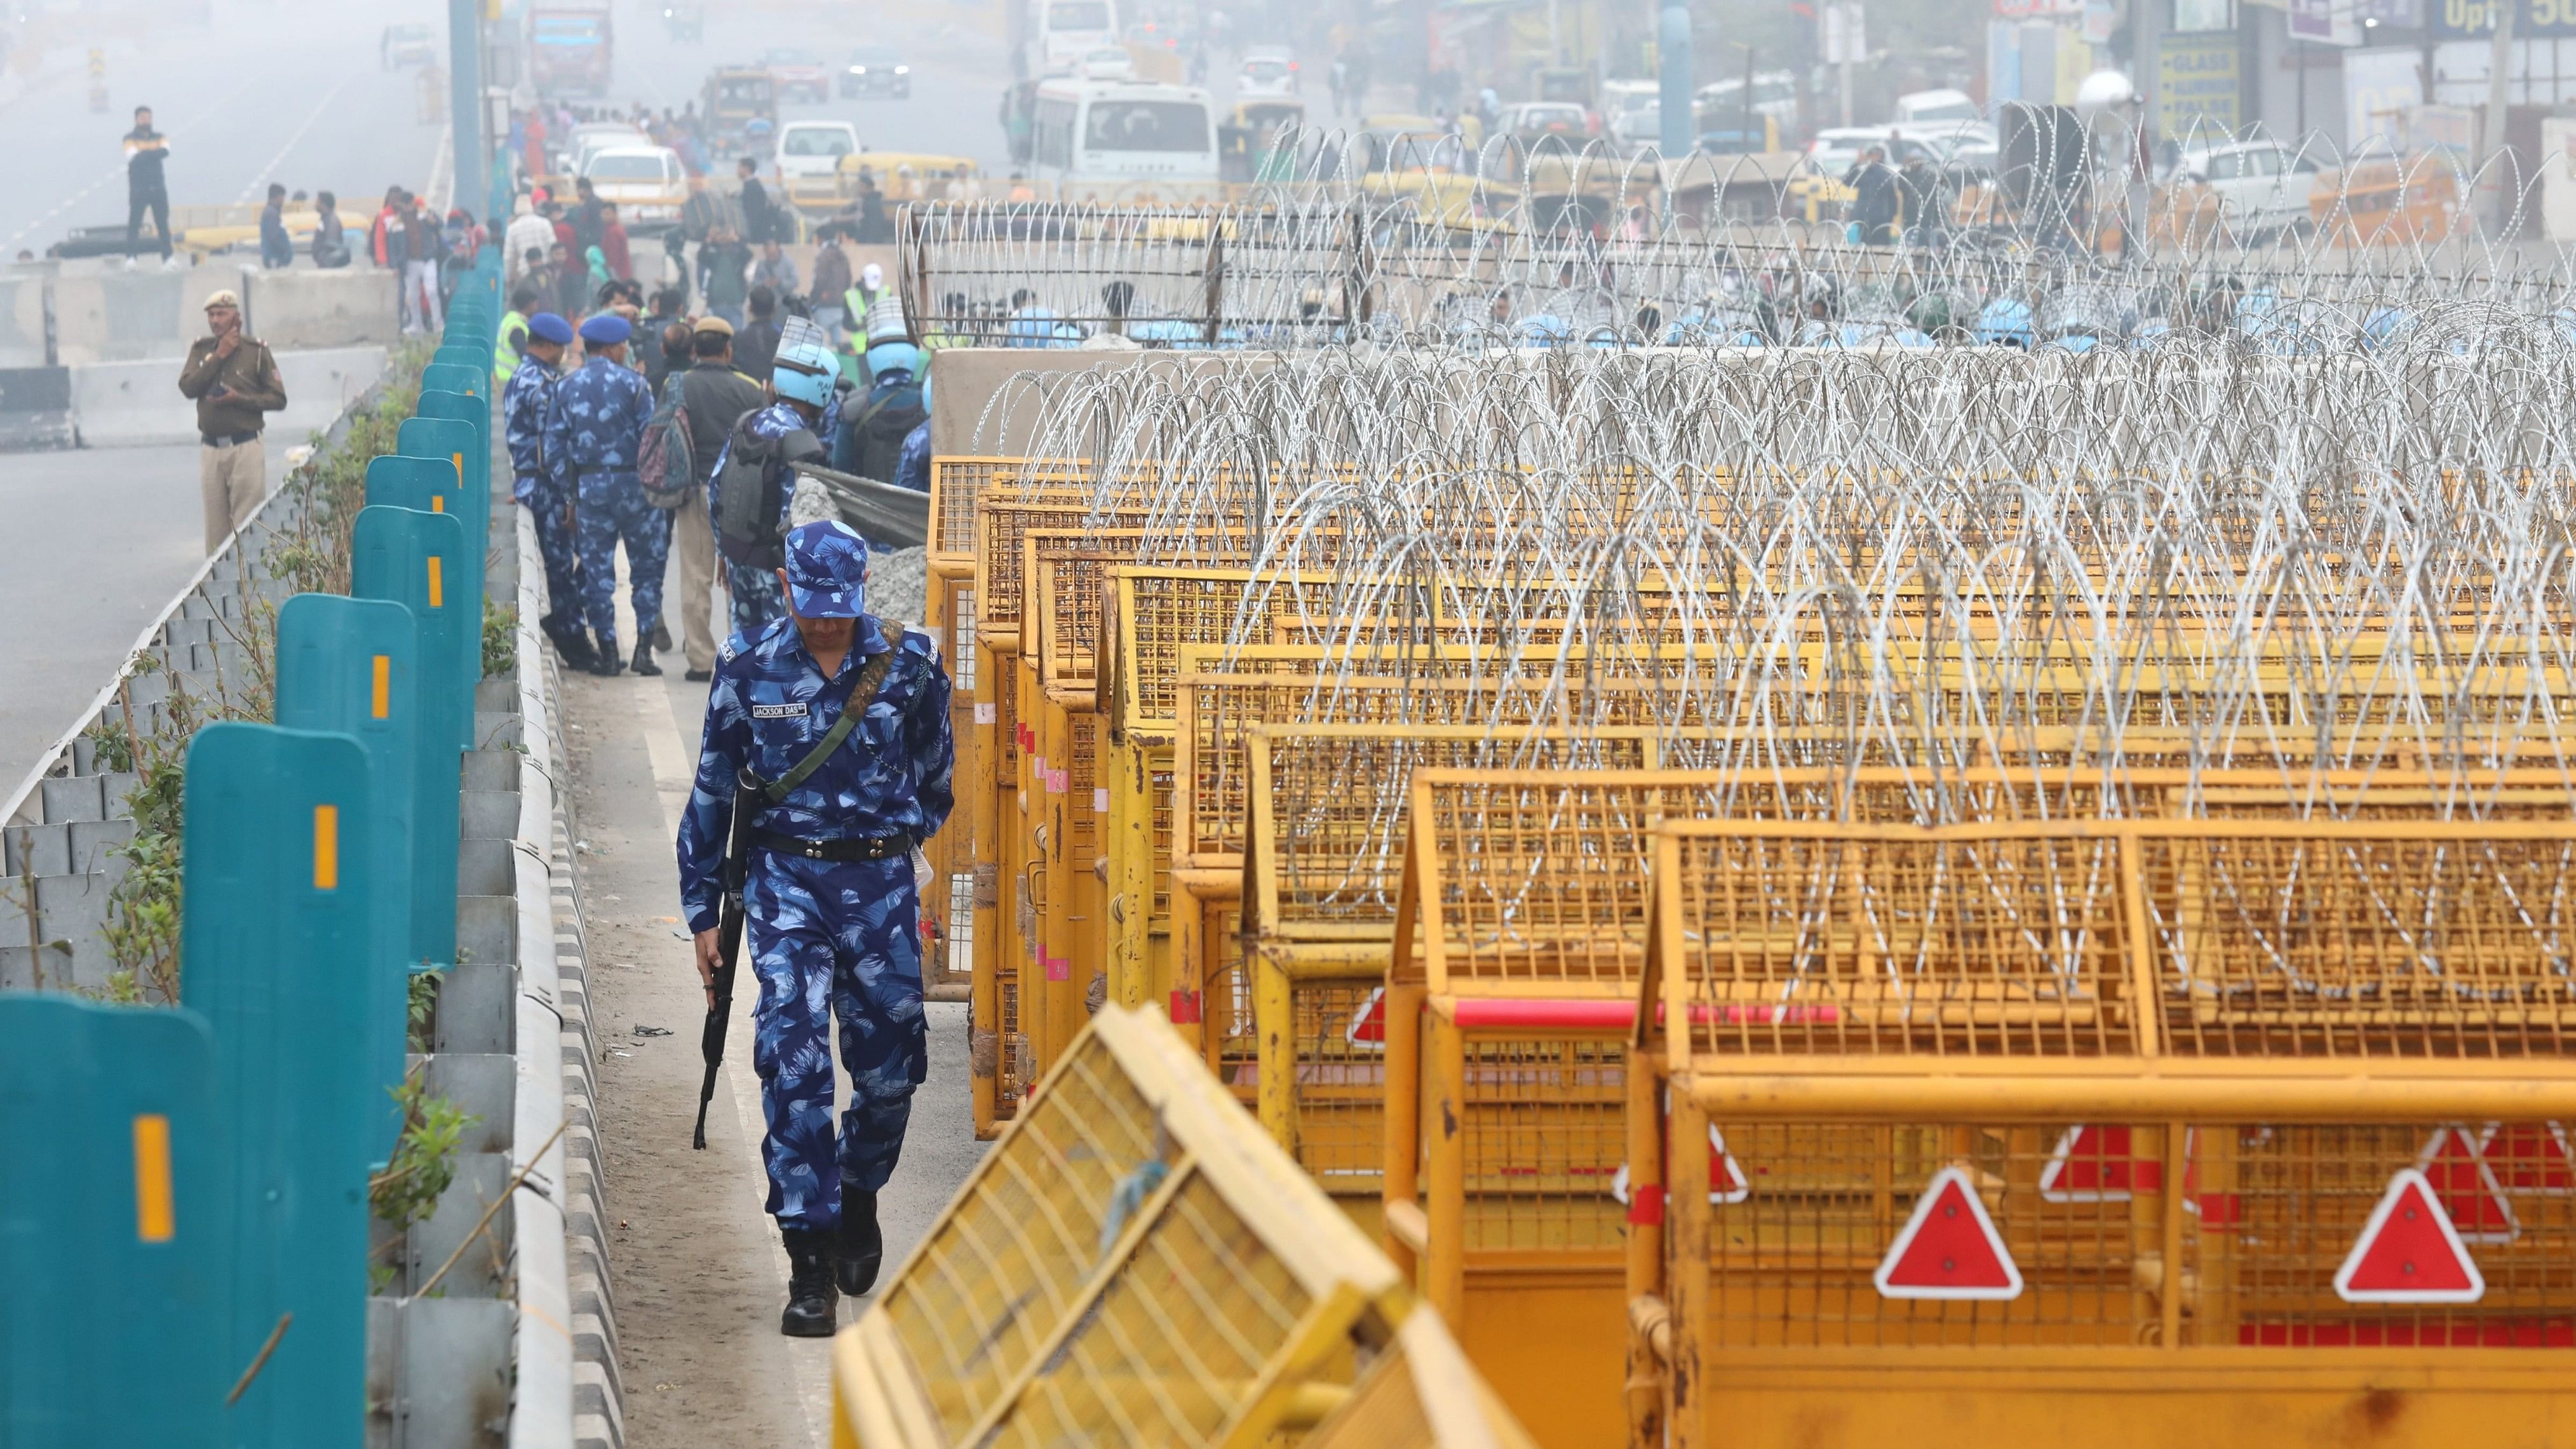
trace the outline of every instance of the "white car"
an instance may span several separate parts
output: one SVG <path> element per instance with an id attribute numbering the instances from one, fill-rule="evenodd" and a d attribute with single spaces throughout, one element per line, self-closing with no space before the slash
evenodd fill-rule
<path id="1" fill-rule="evenodd" d="M 2265 237 L 2308 224 L 2310 216 L 2309 201 L 2318 165 L 2314 160 L 2268 141 L 2227 144 L 2182 154 L 2176 175 L 2182 181 L 2205 184 L 2217 198 L 2224 223 L 2241 238 Z"/>
<path id="2" fill-rule="evenodd" d="M 575 126 L 565 142 L 565 158 L 567 169 L 573 175 L 583 175 L 592 156 L 605 149 L 628 149 L 652 146 L 650 138 L 638 128 L 623 122 L 590 122 Z"/>
<path id="3" fill-rule="evenodd" d="M 1895 104 L 1894 120 L 1900 125 L 1980 121 L 1982 117 L 1976 104 L 1966 93 L 1953 89 L 1936 89 L 1900 95 Z"/>
<path id="4" fill-rule="evenodd" d="M 688 179 L 678 154 L 671 149 L 646 145 L 597 149 L 589 155 L 579 174 L 592 182 L 600 198 L 619 207 L 620 218 L 630 231 L 653 229 L 676 222 L 688 195 Z"/>
<path id="5" fill-rule="evenodd" d="M 776 173 L 784 178 L 835 176 L 841 158 L 859 151 L 859 141 L 855 126 L 848 122 L 799 120 L 786 123 L 781 129 L 774 153 Z"/>
<path id="6" fill-rule="evenodd" d="M 1085 52 L 1074 62 L 1074 74 L 1081 78 L 1108 81 L 1134 80 L 1134 58 L 1124 46 L 1111 45 L 1098 47 Z"/>
<path id="7" fill-rule="evenodd" d="M 1236 85 L 1236 93 L 1239 98 L 1251 98 L 1295 95 L 1298 89 L 1298 66 L 1288 51 L 1279 47 L 1253 47 L 1246 50 Z"/>

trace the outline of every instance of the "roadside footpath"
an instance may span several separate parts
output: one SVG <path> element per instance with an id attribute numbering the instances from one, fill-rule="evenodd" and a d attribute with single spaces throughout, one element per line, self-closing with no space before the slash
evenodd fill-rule
<path id="1" fill-rule="evenodd" d="M 751 1063 L 746 989 L 709 1119 L 707 1151 L 688 1145 L 702 1071 L 697 1035 L 705 1013 L 678 907 L 674 839 L 694 771 L 707 686 L 685 682 L 677 654 L 661 679 L 562 674 L 563 716 L 579 833 L 572 852 L 588 930 L 592 1019 L 600 1045 L 598 1111 L 626 1444 L 631 1449 L 829 1444 L 828 1341 L 787 1339 L 777 1332 L 787 1267 L 773 1223 L 762 1211 L 759 1084 Z M 903 1163 L 881 1200 L 889 1277 L 983 1151 L 972 1138 L 964 1004 L 928 1004 L 932 1061 L 929 1080 L 916 1097 Z M 844 1299 L 842 1322 L 854 1322 L 862 1305 Z"/>

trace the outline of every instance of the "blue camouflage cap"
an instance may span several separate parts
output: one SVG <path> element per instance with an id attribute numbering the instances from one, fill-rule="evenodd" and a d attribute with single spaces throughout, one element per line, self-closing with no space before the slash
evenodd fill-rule
<path id="1" fill-rule="evenodd" d="M 791 530 L 785 538 L 785 566 L 794 613 L 803 618 L 856 618 L 862 614 L 869 551 L 864 540 L 843 522 L 830 520 L 804 524 Z"/>
<path id="2" fill-rule="evenodd" d="M 553 312 L 541 312 L 528 319 L 527 328 L 528 334 L 535 339 L 558 345 L 569 345 L 574 339 L 573 327 L 563 316 Z"/>
<path id="3" fill-rule="evenodd" d="M 632 331 L 631 325 L 624 317 L 612 312 L 599 312 L 585 319 L 579 330 L 583 341 L 601 346 L 614 346 L 628 341 Z"/>

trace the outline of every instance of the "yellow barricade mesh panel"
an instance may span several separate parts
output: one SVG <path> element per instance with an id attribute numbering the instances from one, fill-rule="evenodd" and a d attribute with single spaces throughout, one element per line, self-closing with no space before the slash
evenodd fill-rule
<path id="1" fill-rule="evenodd" d="M 2566 1055 L 2576 1020 L 2576 839 L 2323 839 L 2148 836 L 2139 844 L 2170 1052 L 2214 1056 L 2522 1057 Z"/>
<path id="2" fill-rule="evenodd" d="M 1376 990 L 1373 982 L 1357 980 L 1292 980 L 1291 990 L 1295 1055 L 1294 1096 L 1298 1162 L 1329 1191 L 1340 1193 L 1376 1192 L 1383 1177 L 1385 1076 L 1382 1032 L 1355 1032 Z"/>
<path id="3" fill-rule="evenodd" d="M 998 1067 L 996 1114 L 1006 1116 L 1013 1112 L 1021 1095 L 1029 1085 L 1029 1043 L 1020 1022 L 1018 977 L 1015 969 L 1004 969 L 999 972 L 996 984 L 1001 1052 Z"/>
<path id="4" fill-rule="evenodd" d="M 1153 878 L 1152 897 L 1152 915 L 1157 920 L 1168 921 L 1171 909 L 1170 872 L 1172 857 L 1172 792 L 1174 773 L 1170 767 L 1170 751 L 1157 749 L 1151 753 L 1158 766 L 1148 771 L 1151 808 L 1150 828 Z"/>
<path id="5" fill-rule="evenodd" d="M 1118 622 L 1125 632 L 1137 675 L 1128 685 L 1135 717 L 1122 725 L 1174 719 L 1179 649 L 1186 644 L 1221 644 L 1231 640 L 1266 638 L 1266 620 L 1282 615 L 1311 613 L 1331 599 L 1337 586 L 1326 580 L 1270 576 L 1248 585 L 1244 572 L 1220 570 L 1164 570 L 1133 568 L 1122 570 L 1125 595 L 1132 605 Z"/>
<path id="6" fill-rule="evenodd" d="M 1240 933 L 1240 906 L 1229 904 L 1208 911 L 1209 929 L 1215 948 L 1215 966 L 1205 985 L 1201 1004 L 1205 1039 L 1213 1069 L 1242 1102 L 1253 1102 L 1256 1082 L 1257 1038 L 1253 999 Z"/>
<path id="7" fill-rule="evenodd" d="M 1311 1296 L 1203 1178 L 1181 1188 L 1092 1312 L 1056 1351 L 988 1443 L 1051 1448 L 1071 1444 L 1204 1444 L 1239 1413 L 1247 1387 L 1258 1381 L 1269 1360 L 1296 1331 L 1312 1305 Z"/>
<path id="8" fill-rule="evenodd" d="M 932 467 L 932 512 L 935 531 L 931 552 L 971 559 L 975 546 L 975 521 L 979 503 L 1008 498 L 1026 490 L 1071 488 L 1085 467 L 1079 460 L 970 457 L 933 458 Z"/>
<path id="9" fill-rule="evenodd" d="M 1068 846 L 1074 853 L 1073 867 L 1078 871 L 1089 872 L 1099 849 L 1100 816 L 1094 809 L 1098 786 L 1097 757 L 1102 724 L 1099 714 L 1083 712 L 1068 715 L 1069 751 L 1068 772 L 1070 803 L 1066 813 Z"/>
<path id="10" fill-rule="evenodd" d="M 1078 531 L 1089 520 L 1106 527 L 1133 529 L 1142 516 L 1131 511 L 1094 515 L 1089 493 L 985 506 L 977 515 L 977 578 L 985 594 L 982 604 L 987 628 L 1016 632 L 1027 608 L 1025 571 L 1027 534 L 1040 530 L 1059 535 Z"/>
<path id="11" fill-rule="evenodd" d="M 1464 1246 L 1471 1250 L 1614 1250 L 1626 1242 L 1625 1209 L 1612 1193 L 1625 1152 L 1623 1047 L 1618 1043 L 1583 1039 L 1497 1040 L 1479 1037 L 1465 1047 L 1466 1127 L 1464 1150 L 1467 1199 Z"/>
<path id="12" fill-rule="evenodd" d="M 1138 1166 L 1158 1158 L 1154 1109 L 1096 1040 L 1071 1056 L 1049 1093 L 1025 1106 L 1024 1119 L 996 1149 L 993 1167 L 943 1217 L 918 1257 L 889 1289 L 882 1303 L 952 1442 L 963 1435 L 1042 1349 L 1051 1328 L 1071 1313 L 1083 1283 L 1098 1266 L 1101 1230 L 1118 1183 Z"/>
<path id="13" fill-rule="evenodd" d="M 2187 1130 L 2174 1203 L 2163 1128 L 2045 1124 L 1720 1124 L 1725 1155 L 1712 1179 L 1704 1341 L 1709 1348 L 2006 1346 L 2151 1347 L 2163 1342 L 2164 1215 L 2181 1216 L 2180 1331 L 2184 1345 L 2275 1347 L 2575 1347 L 2576 1203 L 2556 1130 L 2548 1124 L 2325 1126 L 2202 1125 Z M 2488 1286 L 2477 1304 L 2344 1303 L 2332 1283 L 2397 1171 L 2427 1163 L 2426 1172 Z M 2012 1301 L 1932 1301 L 1882 1296 L 1872 1278 L 1936 1172 L 1953 1166 L 1967 1172 L 2025 1286 Z"/>
<path id="14" fill-rule="evenodd" d="M 1756 834 L 1683 835 L 1677 891 L 1691 999 L 1692 1052 L 2064 1056 L 2128 1051 L 2133 1038 L 2121 843 L 2110 837 L 1858 838 Z"/>
<path id="15" fill-rule="evenodd" d="M 1304 1442 L 1308 1449 L 1427 1449 L 1437 1443 L 1408 1363 L 1398 1350 L 1391 1350 L 1374 1361 L 1353 1391 L 1352 1398 Z"/>

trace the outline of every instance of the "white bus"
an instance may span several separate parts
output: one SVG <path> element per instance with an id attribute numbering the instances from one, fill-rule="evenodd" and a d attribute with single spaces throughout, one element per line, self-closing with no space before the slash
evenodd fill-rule
<path id="1" fill-rule="evenodd" d="M 1039 75 L 1068 74 L 1081 57 L 1096 50 L 1120 46 L 1116 9 L 1113 0 L 1028 0 L 1037 15 Z"/>
<path id="2" fill-rule="evenodd" d="M 1061 201 L 1138 205 L 1214 202 L 1223 198 L 1210 94 L 1201 88 L 1140 82 L 1060 80 L 1047 82 L 1037 91 L 1031 136 L 1033 176 Z"/>

